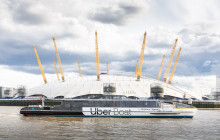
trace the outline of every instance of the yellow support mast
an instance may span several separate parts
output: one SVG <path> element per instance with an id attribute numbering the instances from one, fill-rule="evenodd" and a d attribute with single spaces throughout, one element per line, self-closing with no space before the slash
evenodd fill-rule
<path id="1" fill-rule="evenodd" d="M 160 80 L 160 78 L 162 71 L 163 64 L 165 56 L 165 55 L 164 53 L 163 57 L 160 68 L 158 75 L 157 80 Z"/>
<path id="2" fill-rule="evenodd" d="M 180 48 L 178 54 L 176 58 L 176 60 L 173 67 L 170 77 L 168 83 L 171 84 L 174 74 L 174 73 L 176 69 L 177 63 L 180 55 L 181 47 Z"/>
<path id="3" fill-rule="evenodd" d="M 168 77 L 171 66 L 171 65 L 175 51 L 175 50 L 177 43 L 178 39 L 176 39 L 172 50 L 170 58 L 168 63 L 164 77 L 163 82 L 167 82 L 166 81 Z"/>
<path id="4" fill-rule="evenodd" d="M 60 81 L 59 75 L 57 69 L 54 57 L 53 59 L 55 70 L 57 77 L 58 81 Z"/>
<path id="5" fill-rule="evenodd" d="M 64 75 L 61 62 L 58 51 L 55 40 L 55 37 L 53 37 L 53 40 L 56 53 L 58 64 L 60 70 L 61 76 L 63 83 L 65 80 Z"/>
<path id="6" fill-rule="evenodd" d="M 80 66 L 80 62 L 78 61 L 79 74 L 80 77 L 82 77 L 81 69 Z"/>
<path id="7" fill-rule="evenodd" d="M 41 64 L 41 62 L 38 55 L 34 44 L 33 46 L 36 56 L 38 63 L 42 76 L 45 83 L 46 85 L 47 82 L 45 74 L 43 70 L 43 68 Z"/>
<path id="8" fill-rule="evenodd" d="M 107 75 L 109 75 L 109 62 L 107 62 Z"/>
<path id="9" fill-rule="evenodd" d="M 99 59 L 99 54 L 98 45 L 97 32 L 95 32 L 96 44 L 96 63 L 97 77 L 97 81 L 101 80 L 100 79 L 100 72 Z"/>
<path id="10" fill-rule="evenodd" d="M 138 70 L 138 58 L 137 60 L 135 72 L 135 76 L 137 76 Z"/>
<path id="11" fill-rule="evenodd" d="M 141 81 L 140 80 L 142 69 L 143 61 L 144 55 L 145 43 L 146 37 L 146 33 L 145 31 L 144 38 L 142 48 L 140 58 L 139 67 L 138 68 L 137 81 Z"/>

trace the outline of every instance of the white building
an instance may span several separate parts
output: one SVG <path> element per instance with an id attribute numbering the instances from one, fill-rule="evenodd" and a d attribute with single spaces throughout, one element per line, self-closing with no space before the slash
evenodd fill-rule
<path id="1" fill-rule="evenodd" d="M 26 95 L 26 88 L 23 86 L 18 86 L 17 88 L 7 87 L 0 87 L 0 98 L 12 98 L 21 97 L 25 97 Z"/>
<path id="2" fill-rule="evenodd" d="M 101 80 L 97 82 L 97 78 L 95 74 L 95 76 L 83 76 L 81 77 L 77 76 L 65 78 L 68 79 L 64 82 L 58 81 L 50 82 L 28 90 L 28 96 L 39 95 L 44 95 L 48 97 L 49 98 L 53 98 L 59 96 L 64 96 L 64 98 L 71 98 L 87 94 L 103 94 L 104 92 L 104 86 L 102 85 L 110 84 L 114 85 L 115 89 L 112 93 L 112 94 L 121 95 L 131 96 L 142 97 L 151 97 L 152 93 L 152 88 L 151 90 L 152 85 L 158 85 L 163 88 L 163 95 L 166 97 L 190 98 L 194 98 L 201 99 L 201 97 L 200 96 L 196 96 L 196 94 L 181 90 L 179 88 L 175 87 L 174 86 L 155 79 L 153 79 L 146 77 L 141 77 L 140 81 L 135 80 L 138 79 L 134 76 L 123 74 L 119 74 L 121 75 L 101 75 Z"/>
<path id="3" fill-rule="evenodd" d="M 211 95 L 212 95 L 214 99 L 220 99 L 220 76 L 216 75 L 216 88 L 211 89 Z"/>
<path id="4" fill-rule="evenodd" d="M 12 98 L 14 94 L 14 88 L 4 87 L 0 87 L 0 98 Z"/>

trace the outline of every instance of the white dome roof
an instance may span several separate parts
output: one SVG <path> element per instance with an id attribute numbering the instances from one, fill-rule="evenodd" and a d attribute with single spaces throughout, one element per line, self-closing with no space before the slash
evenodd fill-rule
<path id="1" fill-rule="evenodd" d="M 164 95 L 182 98 L 185 96 L 188 97 L 194 97 L 193 95 L 188 92 L 185 92 L 169 84 L 160 81 L 155 79 L 153 79 L 146 77 L 141 77 L 141 81 L 136 81 L 136 77 L 135 76 L 123 75 L 101 75 L 101 80 L 99 81 L 95 80 L 97 79 L 96 75 L 94 76 L 84 76 L 80 77 L 78 76 L 70 77 L 69 76 L 65 82 L 57 81 L 50 82 L 28 90 L 28 94 L 29 96 L 37 94 L 42 94 L 48 97 L 49 98 L 53 98 L 59 96 L 63 96 L 66 98 L 70 98 L 82 95 L 89 94 L 103 94 L 103 83 L 112 83 L 116 84 L 116 95 L 136 96 L 139 97 L 150 97 L 151 93 L 150 92 L 150 85 L 154 83 L 158 83 L 162 85 L 164 89 Z M 199 97 L 195 97 L 199 99 L 201 98 Z"/>

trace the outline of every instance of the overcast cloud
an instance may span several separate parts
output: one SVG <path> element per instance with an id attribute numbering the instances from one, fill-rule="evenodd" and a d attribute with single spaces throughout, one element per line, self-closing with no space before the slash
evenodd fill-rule
<path id="1" fill-rule="evenodd" d="M 52 59 L 56 57 L 53 44 L 52 37 L 55 36 L 62 63 L 65 73 L 78 72 L 77 63 L 78 59 L 81 63 L 82 73 L 90 75 L 95 73 L 95 31 L 98 31 L 98 35 L 101 69 L 102 73 L 106 71 L 106 62 L 110 61 L 110 71 L 115 72 L 120 71 L 131 72 L 135 72 L 136 60 L 139 59 L 144 32 L 147 32 L 146 46 L 143 69 L 143 75 L 156 79 L 158 73 L 163 54 L 166 54 L 163 70 L 164 73 L 175 39 L 178 38 L 177 47 L 174 58 L 175 59 L 179 48 L 182 47 L 181 53 L 175 74 L 173 83 L 179 85 L 182 77 L 207 77 L 210 79 L 209 75 L 220 75 L 220 25 L 220 8 L 220 2 L 216 0 L 204 1 L 206 0 L 166 0 L 129 0 L 109 1 L 87 0 L 83 1 L 77 0 L 67 0 L 63 1 L 53 0 L 41 0 L 35 1 L 17 0 L 5 0 L 0 2 L 0 70 L 5 72 L 8 71 L 20 72 L 23 74 L 40 76 L 40 72 L 33 49 L 33 44 L 35 45 L 45 72 L 50 75 L 55 74 Z M 210 83 L 206 88 L 215 86 Z M 184 86 L 190 87 L 182 82 Z M 6 79 L 0 79 L 1 81 Z"/>

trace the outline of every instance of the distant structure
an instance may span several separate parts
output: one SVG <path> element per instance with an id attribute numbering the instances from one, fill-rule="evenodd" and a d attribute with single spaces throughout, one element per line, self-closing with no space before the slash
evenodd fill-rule
<path id="1" fill-rule="evenodd" d="M 26 90 L 25 86 L 19 85 L 21 86 L 16 87 L 18 88 L 6 87 L 0 87 L 0 98 L 5 98 L 3 99 L 8 98 L 22 98 L 26 96 Z"/>
<path id="2" fill-rule="evenodd" d="M 0 87 L 0 98 L 12 98 L 14 93 L 13 92 L 14 89 L 9 87 Z"/>
<path id="3" fill-rule="evenodd" d="M 20 85 L 16 87 L 18 88 L 16 89 L 14 89 L 14 98 L 22 98 L 26 96 L 26 87 L 22 85 Z"/>
<path id="4" fill-rule="evenodd" d="M 211 90 L 211 94 L 214 98 L 215 99 L 219 100 L 220 98 L 220 76 L 218 75 L 216 75 L 216 88 L 214 88 Z"/>

